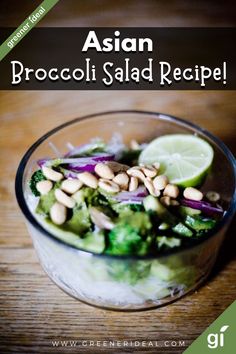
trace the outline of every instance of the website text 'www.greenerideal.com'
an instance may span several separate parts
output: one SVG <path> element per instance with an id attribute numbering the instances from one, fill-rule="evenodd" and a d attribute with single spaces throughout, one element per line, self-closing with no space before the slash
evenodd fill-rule
<path id="1" fill-rule="evenodd" d="M 161 341 L 149 340 L 75 340 L 69 339 L 71 340 L 65 340 L 55 339 L 50 342 L 53 347 L 79 347 L 83 348 L 90 347 L 117 348 L 121 347 L 126 348 L 135 348 L 141 347 L 145 348 L 158 347 L 172 347 L 170 348 L 179 347 L 186 347 L 191 343 L 188 343 L 184 340 L 171 340 L 173 339 Z"/>

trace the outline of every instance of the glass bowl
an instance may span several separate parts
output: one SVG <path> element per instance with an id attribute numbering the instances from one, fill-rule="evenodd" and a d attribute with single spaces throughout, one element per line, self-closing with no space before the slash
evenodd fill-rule
<path id="1" fill-rule="evenodd" d="M 16 177 L 16 194 L 19 205 L 26 219 L 26 223 L 41 264 L 48 275 L 60 288 L 75 298 L 92 305 L 115 310 L 135 310 L 148 309 L 170 303 L 195 288 L 206 279 L 213 266 L 227 227 L 234 214 L 236 201 L 235 184 L 235 159 L 227 147 L 215 137 L 203 129 L 186 121 L 167 115 L 158 113 L 138 111 L 115 111 L 96 114 L 73 120 L 58 127 L 43 136 L 28 150 L 20 163 Z M 226 213 L 213 232 L 209 232 L 206 237 L 193 246 L 171 251 L 157 257 L 128 257 L 101 255 L 75 248 L 56 238 L 39 223 L 34 216 L 32 199 L 28 184 L 32 172 L 37 168 L 36 161 L 41 158 L 53 155 L 50 145 L 54 144 L 62 154 L 66 152 L 66 143 L 70 142 L 75 146 L 86 143 L 92 138 L 99 137 L 108 142 L 114 133 L 120 133 L 127 144 L 132 138 L 140 142 L 147 142 L 157 137 L 165 134 L 178 133 L 196 134 L 210 143 L 215 151 L 214 163 L 212 169 L 203 186 L 203 190 L 214 190 L 219 191 L 224 202 Z"/>

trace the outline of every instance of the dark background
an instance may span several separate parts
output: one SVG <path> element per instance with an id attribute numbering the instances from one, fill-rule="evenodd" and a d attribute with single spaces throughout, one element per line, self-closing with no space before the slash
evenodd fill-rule
<path id="1" fill-rule="evenodd" d="M 119 40 L 126 38 L 151 38 L 153 43 L 153 51 L 136 52 L 124 52 L 121 48 L 120 52 L 98 52 L 94 49 L 90 49 L 86 52 L 81 52 L 90 29 L 91 31 L 95 28 L 74 28 L 33 28 L 11 51 L 0 64 L 0 89 L 29 90 L 130 90 L 177 90 L 222 89 L 231 90 L 236 88 L 236 74 L 235 70 L 236 54 L 234 48 L 236 41 L 236 29 L 228 28 L 146 28 L 141 27 L 131 28 L 118 28 L 120 32 Z M 34 75 L 30 75 L 30 81 L 25 81 L 22 73 L 22 82 L 17 85 L 11 85 L 12 77 L 11 61 L 20 61 L 24 67 L 36 70 L 43 67 L 47 72 L 52 68 L 64 69 L 68 67 L 72 71 L 78 67 L 85 71 L 85 58 L 91 58 L 91 64 L 96 64 L 96 82 L 86 82 L 85 78 L 81 81 L 70 80 L 66 81 L 61 80 L 52 81 L 47 78 L 43 81 L 37 80 Z M 223 80 L 215 81 L 212 77 L 205 81 L 205 87 L 200 87 L 200 82 L 193 81 L 186 81 L 182 77 L 181 81 L 174 81 L 172 72 L 177 67 L 182 69 L 193 68 L 193 77 L 195 65 L 208 67 L 212 70 L 217 67 L 221 68 L 226 61 L 227 71 L 227 78 L 225 86 Z M 115 80 L 115 68 L 121 68 L 125 73 L 125 58 L 129 58 L 129 77 L 132 68 L 137 67 L 140 71 L 148 66 L 148 58 L 153 58 L 153 83 L 141 78 L 138 83 L 130 78 L 129 82 Z M 172 81 L 172 85 L 160 85 L 161 78 L 159 61 L 170 63 L 172 69 L 169 77 Z M 96 34 L 101 45 L 104 38 L 115 38 L 114 33 L 117 28 L 103 28 L 96 28 Z M 102 69 L 105 62 L 114 62 L 114 67 L 108 69 L 114 79 L 112 85 L 108 86 L 103 83 L 103 78 L 107 77 Z M 6 38 L 14 29 L 1 29 L 0 34 L 0 41 Z"/>
<path id="2" fill-rule="evenodd" d="M 145 27 L 149 26 L 170 27 L 182 26 L 187 27 L 201 27 L 205 26 L 210 27 L 228 27 L 235 26 L 235 20 L 236 16 L 235 9 L 235 1 L 231 0 L 214 0 L 216 1 L 206 0 L 181 1 L 173 0 L 168 1 L 154 0 L 121 0 L 117 1 L 111 0 L 61 0 L 49 14 L 47 14 L 43 20 L 39 22 L 38 27 L 45 26 L 89 27 L 92 26 L 120 26 L 129 27 L 136 26 Z M 12 27 L 16 27 L 25 19 L 26 15 L 32 12 L 41 2 L 40 0 L 0 0 L 0 26 Z"/>

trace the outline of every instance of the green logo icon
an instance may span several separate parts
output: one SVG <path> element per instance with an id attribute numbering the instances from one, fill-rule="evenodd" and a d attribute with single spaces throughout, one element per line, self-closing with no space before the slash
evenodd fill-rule
<path id="1" fill-rule="evenodd" d="M 212 333 L 208 334 L 207 339 L 208 344 L 208 348 L 213 349 L 220 347 L 224 347 L 224 334 L 226 330 L 227 330 L 229 326 L 228 325 L 224 325 L 223 328 L 222 326 L 219 333 Z"/>

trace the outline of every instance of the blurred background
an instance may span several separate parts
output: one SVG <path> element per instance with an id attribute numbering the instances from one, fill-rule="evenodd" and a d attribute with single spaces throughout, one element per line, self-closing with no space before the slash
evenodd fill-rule
<path id="1" fill-rule="evenodd" d="M 159 0 L 120 0 L 116 1 L 112 0 L 60 0 L 56 6 L 37 26 L 112 26 L 148 26 L 159 26 L 167 27 L 182 26 L 195 27 L 224 26 L 229 27 L 235 25 L 235 1 L 231 0 L 222 1 L 218 0 L 213 1 L 209 0 L 200 0 L 194 1 L 184 0 L 180 1 L 174 0 L 165 1 Z M 19 6 L 19 0 L 0 0 L 0 22 L 1 26 L 17 26 L 25 19 L 26 15 L 32 12 L 43 0 L 21 0 Z"/>
<path id="2" fill-rule="evenodd" d="M 44 352 L 41 346 L 42 340 L 57 335 L 78 337 L 77 325 L 82 332 L 88 330 L 100 337 L 107 331 L 116 339 L 125 337 L 127 326 L 131 337 L 156 339 L 159 332 L 167 336 L 177 328 L 182 337 L 189 341 L 195 339 L 207 325 L 219 315 L 231 301 L 233 295 L 230 286 L 235 283 L 235 263 L 232 242 L 225 245 L 222 264 L 227 264 L 219 274 L 210 280 L 209 287 L 202 290 L 201 307 L 193 295 L 165 309 L 160 309 L 157 315 L 153 317 L 154 322 L 144 313 L 139 315 L 139 330 L 128 323 L 136 322 L 136 315 L 126 315 L 119 319 L 115 314 L 89 308 L 69 298 L 62 293 L 43 275 L 32 249 L 31 241 L 26 231 L 22 216 L 16 204 L 14 193 L 14 177 L 21 158 L 30 145 L 43 134 L 56 126 L 79 116 L 108 110 L 125 109 L 137 109 L 161 112 L 181 117 L 198 124 L 207 129 L 224 141 L 236 153 L 236 126 L 235 122 L 236 106 L 236 98 L 235 91 L 201 91 L 52 91 L 0 91 L 0 166 L 1 170 L 0 189 L 1 196 L 0 211 L 1 224 L 0 231 L 1 286 L 0 305 L 2 312 L 0 320 L 2 338 L 0 343 L 6 343 L 3 352 L 7 353 L 9 348 L 18 348 L 22 345 L 30 347 L 29 353 Z M 229 27 L 235 25 L 235 1 L 155 1 L 127 0 L 115 1 L 103 0 L 99 1 L 61 0 L 45 17 L 38 26 L 165 26 L 184 26 L 203 27 L 214 26 Z M 18 1 L 0 0 L 0 27 L 17 27 L 42 1 L 23 0 Z M 69 311 L 73 308 L 80 316 L 80 320 Z M 178 313 L 178 327 L 172 318 Z M 227 289 L 225 294 L 219 296 L 220 289 Z M 64 324 L 66 321 L 71 325 L 70 329 Z M 49 348 L 44 347 L 45 352 L 50 353 Z M 166 325 L 160 327 L 159 322 Z"/>

